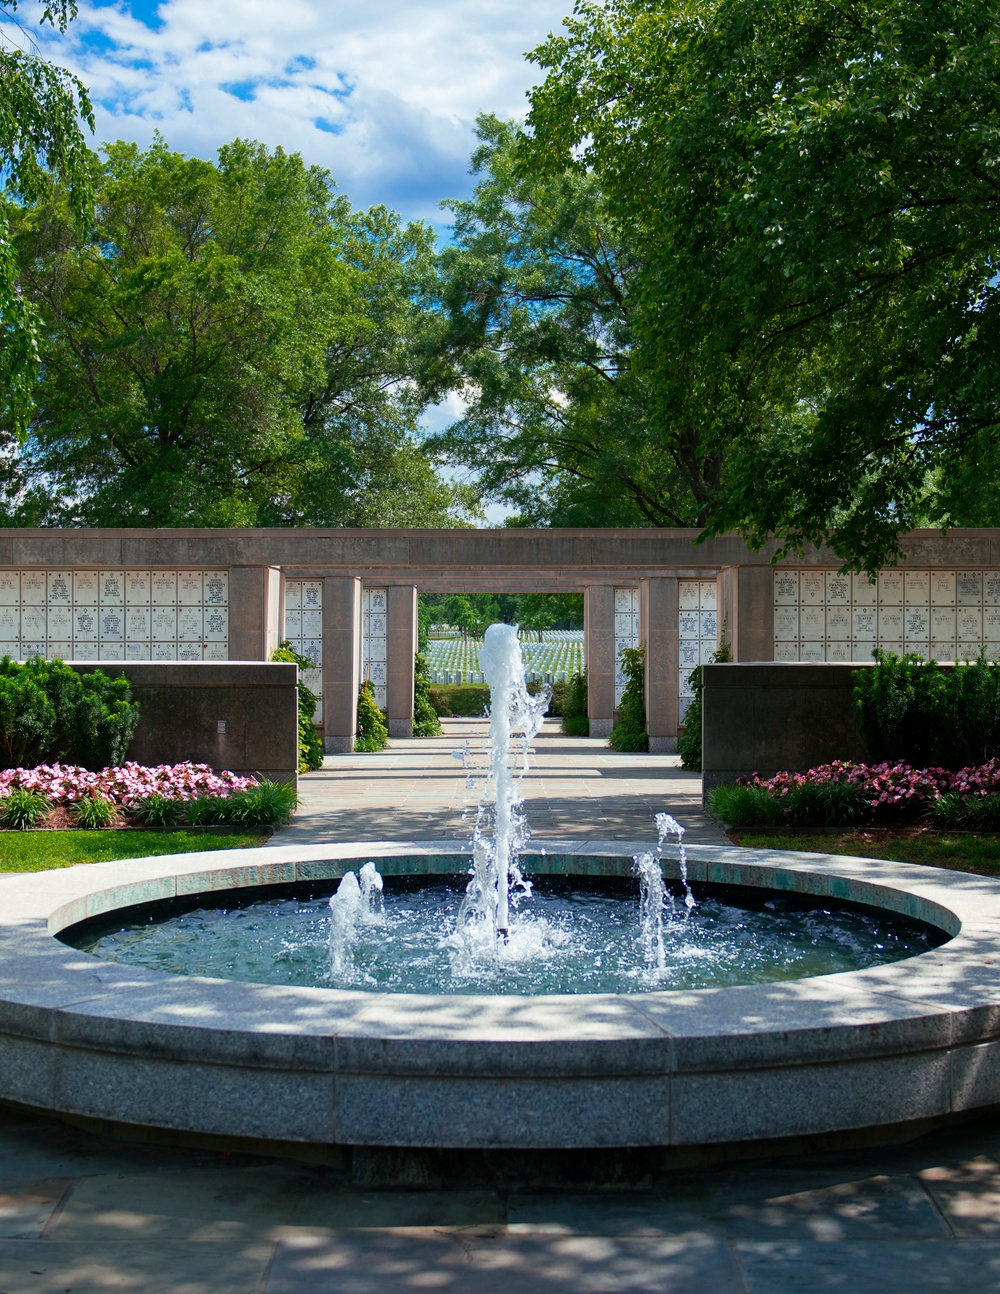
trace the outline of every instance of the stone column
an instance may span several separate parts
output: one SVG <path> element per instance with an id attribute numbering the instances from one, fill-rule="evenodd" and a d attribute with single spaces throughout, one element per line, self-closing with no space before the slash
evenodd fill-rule
<path id="1" fill-rule="evenodd" d="M 588 712 L 591 736 L 608 737 L 614 724 L 615 689 L 614 585 L 585 587 L 585 658 L 588 680 Z"/>
<path id="2" fill-rule="evenodd" d="M 737 617 L 736 631 L 731 639 L 735 648 L 735 659 L 740 662 L 761 661 L 772 661 L 774 656 L 773 567 L 765 566 L 741 566 L 738 572 L 736 613 Z"/>
<path id="3" fill-rule="evenodd" d="M 412 738 L 414 706 L 414 656 L 417 646 L 417 589 L 413 586 L 389 586 L 387 590 L 387 711 L 389 736 L 393 738 Z"/>
<path id="4" fill-rule="evenodd" d="M 229 656 L 231 660 L 262 661 L 268 659 L 280 640 L 283 627 L 280 623 L 282 600 L 282 574 L 279 568 L 267 566 L 231 566 L 229 570 Z"/>
<path id="5" fill-rule="evenodd" d="M 325 577 L 323 593 L 323 666 L 324 750 L 331 754 L 353 753 L 356 728 L 357 700 L 361 670 L 361 581 L 354 577 Z"/>
<path id="6" fill-rule="evenodd" d="M 639 630 L 640 642 L 645 644 L 645 691 L 647 728 L 650 753 L 675 753 L 677 749 L 679 644 L 678 629 L 678 580 L 673 577 L 659 577 L 640 581 L 640 613 Z"/>

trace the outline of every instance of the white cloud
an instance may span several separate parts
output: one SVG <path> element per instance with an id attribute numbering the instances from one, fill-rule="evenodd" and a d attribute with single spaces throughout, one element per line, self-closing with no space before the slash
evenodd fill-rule
<path id="1" fill-rule="evenodd" d="M 122 137 L 146 144 L 158 128 L 170 146 L 190 154 L 212 157 L 219 145 L 238 135 L 301 152 L 307 161 L 325 165 L 357 206 L 383 202 L 411 216 L 440 220 L 439 199 L 469 192 L 468 158 L 474 143 L 472 128 L 477 111 L 519 116 L 526 110 L 525 92 L 541 74 L 522 55 L 560 25 L 570 0 L 536 0 L 530 7 L 515 0 L 487 0 L 472 6 L 465 0 L 351 0 L 333 7 L 322 0 L 213 0 L 167 0 L 156 9 L 150 0 L 121 0 L 106 6 L 85 1 L 65 37 L 46 39 L 47 54 L 77 72 L 95 99 L 99 141 Z"/>

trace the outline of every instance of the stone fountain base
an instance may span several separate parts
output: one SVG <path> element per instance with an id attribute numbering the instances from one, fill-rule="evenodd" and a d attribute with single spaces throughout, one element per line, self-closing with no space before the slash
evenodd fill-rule
<path id="1" fill-rule="evenodd" d="M 690 880 L 826 895 L 891 910 L 934 924 L 951 938 L 933 952 L 866 970 L 774 984 L 680 992 L 560 997 L 424 996 L 271 986 L 175 976 L 99 961 L 55 937 L 83 921 L 137 905 L 241 889 L 328 880 L 373 858 L 383 873 L 453 873 L 466 867 L 453 842 L 399 842 L 203 853 L 84 866 L 0 880 L 0 1097 L 96 1125 L 127 1125 L 155 1136 L 207 1137 L 234 1146 L 266 1143 L 346 1165 L 358 1180 L 424 1175 L 429 1184 L 454 1151 L 502 1176 L 513 1152 L 543 1152 L 606 1165 L 597 1175 L 607 1186 L 676 1162 L 700 1162 L 737 1142 L 762 1150 L 849 1131 L 865 1139 L 899 1135 L 1000 1102 L 1000 884 L 987 878 L 881 861 L 705 846 L 688 849 Z M 528 855 L 526 870 L 625 875 L 641 845 L 617 842 L 580 849 L 545 841 L 545 856 Z"/>

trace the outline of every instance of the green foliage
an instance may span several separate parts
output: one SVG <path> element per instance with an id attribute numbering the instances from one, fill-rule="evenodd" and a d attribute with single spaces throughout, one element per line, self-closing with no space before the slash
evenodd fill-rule
<path id="1" fill-rule="evenodd" d="M 641 255 L 631 212 L 611 213 L 596 175 L 569 162 L 547 174 L 517 164 L 524 137 L 519 126 L 485 114 L 478 119 L 479 144 L 471 163 L 479 179 L 471 199 L 447 203 L 454 216 L 454 234 L 439 258 L 439 277 L 434 293 L 439 328 L 429 333 L 424 385 L 435 398 L 449 389 L 463 394 L 464 416 L 431 442 L 451 461 L 473 471 L 487 493 L 519 510 L 509 524 L 571 526 L 699 525 L 718 476 L 718 459 L 693 425 L 655 425 L 651 415 L 648 377 L 633 361 L 634 321 L 640 307 Z"/>
<path id="2" fill-rule="evenodd" d="M 74 811 L 78 823 L 81 828 L 90 830 L 106 828 L 112 825 L 118 817 L 118 811 L 116 805 L 108 798 L 99 794 L 84 797 L 75 804 Z"/>
<path id="3" fill-rule="evenodd" d="M 7 524 L 177 526 L 372 525 L 460 525 L 476 505 L 474 490 L 445 483 L 418 442 L 420 403 L 412 381 L 412 342 L 422 316 L 415 294 L 432 249 L 432 232 L 379 208 L 358 214 L 338 195 L 327 172 L 281 150 L 238 139 L 220 149 L 217 163 L 173 153 L 158 136 L 147 150 L 119 140 L 92 167 L 98 215 L 82 237 L 74 228 L 58 185 L 6 210 L 18 262 L 18 287 L 43 324 L 36 407 L 24 448 L 6 457 Z M 0 430 L 11 419 L 0 390 Z"/>
<path id="4" fill-rule="evenodd" d="M 191 826 L 202 826 L 222 824 L 227 821 L 227 800 L 223 797 L 203 795 L 186 802 L 183 809 L 184 821 Z"/>
<path id="5" fill-rule="evenodd" d="M 245 826 L 258 826 L 273 825 L 288 819 L 300 802 L 294 784 L 261 779 L 255 785 L 224 798 L 220 798 L 221 812 L 220 820 L 226 823 Z"/>
<path id="6" fill-rule="evenodd" d="M 371 753 L 383 750 L 388 742 L 388 729 L 384 717 L 377 704 L 372 683 L 366 679 L 359 689 L 357 709 L 355 752 Z"/>
<path id="7" fill-rule="evenodd" d="M 700 664 L 691 671 L 690 679 L 693 695 L 684 718 L 684 728 L 678 739 L 678 753 L 680 754 L 683 768 L 690 771 L 702 771 L 702 735 L 703 689 L 702 672 Z M 728 663 L 733 661 L 731 646 L 725 639 L 725 625 L 723 631 L 723 640 L 717 650 L 710 655 L 710 663 Z"/>
<path id="8" fill-rule="evenodd" d="M 947 671 L 912 654 L 899 657 L 876 649 L 874 666 L 854 672 L 858 730 L 870 761 L 901 760 L 916 766 L 936 766 L 955 769 L 984 762 L 1000 753 L 1000 669 L 987 661 L 983 652 L 976 661 L 957 664 Z"/>
<path id="9" fill-rule="evenodd" d="M 86 89 L 76 77 L 42 58 L 30 36 L 27 44 L 21 18 L 14 15 L 19 0 L 0 0 L 0 337 L 0 390 L 7 407 L 10 430 L 18 437 L 25 431 L 32 407 L 33 386 L 39 372 L 41 331 L 38 308 L 18 291 L 18 265 L 10 241 L 11 228 L 5 194 L 16 204 L 35 201 L 48 189 L 50 173 L 57 173 L 66 188 L 68 217 L 79 228 L 92 210 L 88 150 L 80 126 L 81 120 L 94 130 L 93 112 Z M 49 23 L 63 33 L 76 12 L 75 0 L 51 0 L 39 5 L 41 23 Z"/>
<path id="10" fill-rule="evenodd" d="M 324 752 L 313 721 L 317 705 L 317 697 L 301 680 L 301 670 L 316 668 L 315 662 L 294 651 L 286 639 L 272 654 L 271 661 L 294 663 L 299 666 L 298 699 L 298 772 L 302 773 L 322 768 Z"/>
<path id="11" fill-rule="evenodd" d="M 780 796 L 761 786 L 719 786 L 708 793 L 706 803 L 711 815 L 735 827 L 747 827 L 760 824 L 774 826 L 784 823 L 797 826 L 849 827 L 866 817 L 866 806 L 857 787 L 845 782 L 816 783 L 805 782 L 793 787 L 787 795 Z"/>
<path id="12" fill-rule="evenodd" d="M 172 826 L 179 822 L 184 815 L 185 806 L 183 802 L 177 801 L 156 793 L 152 793 L 132 806 L 130 813 L 135 820 L 147 826 L 164 827 Z"/>
<path id="13" fill-rule="evenodd" d="M 273 825 L 287 819 L 299 803 L 297 792 L 293 784 L 260 779 L 257 784 L 243 791 L 237 791 L 228 796 L 201 796 L 185 803 L 183 810 L 187 824 L 193 826 L 229 824 L 251 827 Z"/>
<path id="14" fill-rule="evenodd" d="M 63 761 L 95 770 L 122 763 L 138 721 L 139 704 L 132 701 L 130 685 L 124 677 L 110 679 L 100 670 L 81 675 L 58 659 L 49 661 L 37 656 L 21 664 L 6 656 L 0 662 L 0 763 L 4 767 L 30 767 L 41 763 Z"/>
<path id="15" fill-rule="evenodd" d="M 619 707 L 619 719 L 612 731 L 609 741 L 610 748 L 623 752 L 637 752 L 648 751 L 649 744 L 646 726 L 644 674 L 645 647 L 621 649 L 620 656 L 626 684 Z"/>
<path id="16" fill-rule="evenodd" d="M 587 675 L 585 671 L 578 671 L 572 675 L 569 681 L 567 696 L 562 709 L 562 720 L 561 729 L 564 734 L 574 736 L 588 736 L 590 729 L 588 714 L 588 692 Z"/>
<path id="17" fill-rule="evenodd" d="M 489 688 L 485 685 L 472 684 L 468 685 L 436 684 L 430 690 L 432 702 L 440 715 L 455 715 L 463 717 L 483 717 L 489 704 Z"/>
<path id="18" fill-rule="evenodd" d="M 0 802 L 0 823 L 8 829 L 26 830 L 35 826 L 52 808 L 51 802 L 41 793 L 16 788 L 4 799 Z"/>
<path id="19" fill-rule="evenodd" d="M 778 551 L 826 541 L 851 564 L 873 571 L 893 560 L 900 536 L 915 525 L 994 524 L 999 516 L 1000 288 L 994 266 L 1000 166 L 993 143 L 1000 119 L 1000 60 L 994 9 L 971 0 L 859 0 L 846 7 L 792 0 L 581 0 L 572 17 L 533 54 L 547 75 L 532 92 L 527 142 L 521 146 L 522 171 L 556 179 L 569 167 L 599 184 L 610 217 L 630 232 L 636 254 L 633 364 L 648 380 L 651 422 L 664 442 L 684 428 L 721 457 L 724 468 L 705 502 L 712 534 L 737 527 L 754 547 L 779 535 Z"/>
<path id="20" fill-rule="evenodd" d="M 432 701 L 430 681 L 425 659 L 421 652 L 416 652 L 414 664 L 414 702 L 413 735 L 422 737 L 440 735 L 442 730 L 438 713 Z"/>
<path id="21" fill-rule="evenodd" d="M 939 828 L 957 828 L 963 830 L 977 830 L 994 832 L 1000 830 L 1000 795 L 994 793 L 981 796 L 969 796 L 954 792 L 946 792 L 935 801 L 931 810 L 931 817 L 935 826 Z"/>

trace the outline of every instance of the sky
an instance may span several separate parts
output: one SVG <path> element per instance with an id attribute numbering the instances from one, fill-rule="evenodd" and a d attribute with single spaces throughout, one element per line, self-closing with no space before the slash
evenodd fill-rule
<path id="1" fill-rule="evenodd" d="M 383 203 L 406 218 L 432 221 L 446 238 L 448 217 L 440 201 L 467 196 L 474 182 L 468 170 L 477 113 L 487 111 L 506 117 L 524 117 L 528 91 L 542 74 L 524 55 L 559 27 L 573 0 L 341 0 L 136 0 L 80 0 L 78 15 L 63 35 L 31 27 L 44 55 L 75 73 L 91 92 L 96 118 L 95 144 L 120 138 L 147 145 L 158 130 L 172 149 L 212 160 L 219 146 L 240 135 L 300 153 L 307 163 L 325 166 L 356 208 Z M 421 420 L 425 432 L 437 431 L 460 415 L 462 403 L 454 396 L 426 410 Z M 510 510 L 494 503 L 486 509 L 487 524 L 500 524 Z"/>
<path id="2" fill-rule="evenodd" d="M 96 107 L 96 142 L 121 138 L 147 144 L 158 129 L 172 149 L 212 159 L 218 146 L 239 135 L 301 153 L 307 162 L 326 166 L 356 207 L 384 203 L 408 218 L 447 221 L 438 206 L 442 198 L 466 196 L 471 186 L 468 164 L 477 112 L 523 117 L 527 91 L 542 75 L 523 55 L 558 28 L 572 0 L 376 0 L 188 0 L 115 0 L 111 4 L 85 0 L 65 36 L 45 36 L 44 54 L 75 72 L 90 90 Z"/>

